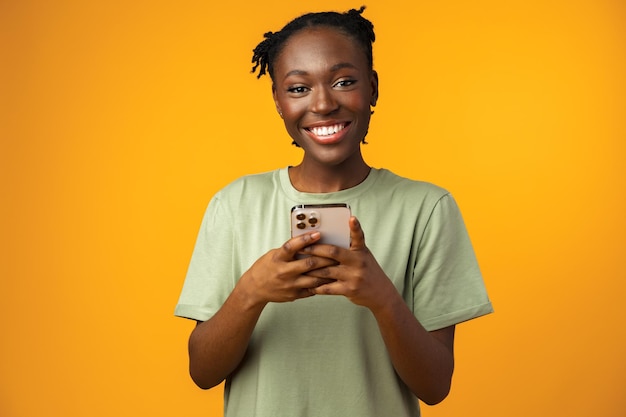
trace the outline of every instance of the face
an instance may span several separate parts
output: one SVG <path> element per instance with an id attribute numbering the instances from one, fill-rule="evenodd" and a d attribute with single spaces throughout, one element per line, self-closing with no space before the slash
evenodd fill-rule
<path id="1" fill-rule="evenodd" d="M 360 145 L 367 132 L 371 114 L 370 107 L 375 105 L 378 93 L 377 74 L 370 69 L 364 52 L 357 41 L 335 29 L 324 27 L 317 27 L 303 30 L 291 36 L 274 63 L 273 95 L 278 112 L 282 115 L 288 133 L 305 152 L 303 163 L 312 163 L 322 166 L 335 166 L 341 164 L 362 163 Z"/>

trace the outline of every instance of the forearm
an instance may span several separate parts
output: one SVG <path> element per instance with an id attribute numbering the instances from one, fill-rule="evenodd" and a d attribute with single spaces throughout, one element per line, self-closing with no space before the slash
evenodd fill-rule
<path id="1" fill-rule="evenodd" d="M 449 393 L 454 366 L 453 344 L 454 328 L 444 329 L 435 337 L 434 333 L 428 332 L 419 322 L 396 291 L 397 297 L 393 296 L 384 306 L 373 312 L 394 367 L 399 376 L 416 396 L 426 403 L 431 405 L 441 402 Z"/>
<path id="2" fill-rule="evenodd" d="M 265 304 L 252 304 L 241 287 L 237 286 L 217 313 L 210 319 L 197 325 L 190 336 L 189 345 L 190 375 L 199 388 L 207 389 L 217 385 L 236 369 L 244 356 L 252 333 Z"/>
<path id="3" fill-rule="evenodd" d="M 189 340 L 190 373 L 193 380 L 199 387 L 207 389 L 220 383 L 237 368 L 244 356 L 251 336 L 262 311 L 269 302 L 287 302 L 312 296 L 311 288 L 327 283 L 328 280 L 305 275 L 308 271 L 334 264 L 334 260 L 325 258 L 315 257 L 299 260 L 294 259 L 296 254 L 306 246 L 316 242 L 320 237 L 320 233 L 310 233 L 291 239 L 279 248 L 270 251 L 256 261 L 240 279 L 230 295 L 215 315 L 205 322 L 199 324 L 192 333 Z"/>

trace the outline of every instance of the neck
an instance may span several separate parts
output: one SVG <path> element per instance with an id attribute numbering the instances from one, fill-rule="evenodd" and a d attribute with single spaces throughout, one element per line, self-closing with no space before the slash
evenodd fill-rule
<path id="1" fill-rule="evenodd" d="M 290 180 L 294 188 L 301 192 L 316 193 L 326 193 L 339 191 L 354 187 L 364 181 L 367 177 L 370 171 L 370 167 L 364 162 L 355 167 L 346 168 L 341 166 L 335 167 L 325 167 L 321 169 L 318 167 L 312 167 L 308 164 L 303 163 L 289 168 L 289 174 Z"/>

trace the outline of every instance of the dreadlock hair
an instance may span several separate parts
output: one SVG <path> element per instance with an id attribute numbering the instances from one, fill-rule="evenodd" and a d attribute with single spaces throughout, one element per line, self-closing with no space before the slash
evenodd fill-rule
<path id="1" fill-rule="evenodd" d="M 305 14 L 291 21 L 278 32 L 268 32 L 264 34 L 264 39 L 253 51 L 252 63 L 254 63 L 252 73 L 259 69 L 257 79 L 267 73 L 273 80 L 273 63 L 282 50 L 287 40 L 294 34 L 306 28 L 324 26 L 337 29 L 356 40 L 363 47 L 370 69 L 373 68 L 372 44 L 375 40 L 375 35 L 373 25 L 370 21 L 361 16 L 366 6 L 361 6 L 360 10 L 352 9 L 344 13 L 332 12 L 321 12 Z"/>

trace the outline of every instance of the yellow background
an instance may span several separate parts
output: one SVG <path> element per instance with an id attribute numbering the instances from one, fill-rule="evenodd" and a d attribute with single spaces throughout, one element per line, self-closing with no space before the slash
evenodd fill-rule
<path id="1" fill-rule="evenodd" d="M 0 207 L 0 415 L 5 417 L 46 416 L 219 416 L 222 390 L 199 391 L 187 376 L 186 340 L 193 324 L 172 316 L 205 205 L 215 191 L 239 176 L 298 163 L 300 152 L 292 147 L 273 108 L 269 81 L 249 75 L 251 51 L 266 30 L 276 30 L 301 12 L 331 8 L 344 10 L 361 4 L 342 0 L 237 2 L 155 1 L 0 0 L 0 166 L 2 203 Z M 620 0 L 428 1 L 370 0 L 365 14 L 376 26 L 375 62 L 382 88 L 365 153 L 370 164 L 447 187 L 456 196 L 471 234 L 497 314 L 458 326 L 457 367 L 452 394 L 442 405 L 424 408 L 424 416 L 587 416 L 620 417 L 626 414 L 625 238 L 626 88 L 626 4 Z"/>

